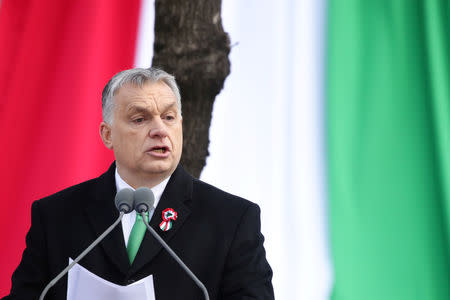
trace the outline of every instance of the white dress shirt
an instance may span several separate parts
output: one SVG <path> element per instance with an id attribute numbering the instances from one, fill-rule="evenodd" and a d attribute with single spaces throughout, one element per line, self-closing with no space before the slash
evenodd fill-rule
<path id="1" fill-rule="evenodd" d="M 124 215 L 121 222 L 124 236 L 125 245 L 127 246 L 129 237 L 133 226 L 135 222 L 136 218 L 136 211 L 133 210 L 131 213 Z M 151 189 L 154 195 L 155 199 L 154 207 L 156 207 L 169 180 L 170 176 L 164 180 L 160 183 L 152 188 Z M 115 174 L 115 179 L 117 191 L 120 191 L 121 189 L 128 188 L 134 189 L 121 178 L 116 167 Z M 154 209 L 149 212 L 149 221 L 154 213 Z"/>

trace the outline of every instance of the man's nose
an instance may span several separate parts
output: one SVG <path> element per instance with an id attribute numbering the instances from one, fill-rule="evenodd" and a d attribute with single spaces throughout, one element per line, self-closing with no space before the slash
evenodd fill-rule
<path id="1" fill-rule="evenodd" d="M 152 138 L 163 138 L 167 136 L 168 134 L 166 126 L 161 118 L 154 118 L 152 124 L 152 126 L 149 132 L 149 136 Z"/>

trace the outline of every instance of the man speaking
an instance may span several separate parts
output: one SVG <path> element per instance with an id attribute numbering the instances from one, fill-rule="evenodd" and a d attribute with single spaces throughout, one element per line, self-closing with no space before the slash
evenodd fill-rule
<path id="1" fill-rule="evenodd" d="M 103 121 L 100 125 L 100 135 L 106 147 L 113 150 L 116 160 L 104 174 L 97 178 L 71 187 L 33 203 L 31 226 L 26 238 L 26 247 L 21 262 L 13 274 L 11 293 L 5 299 L 37 299 L 48 282 L 69 264 L 69 258 L 75 258 L 117 219 L 119 214 L 114 204 L 114 198 L 118 190 L 129 188 L 149 187 L 154 192 L 156 209 L 148 214 L 150 225 L 175 252 L 206 287 L 211 299 L 273 299 L 272 272 L 266 259 L 263 244 L 264 239 L 260 231 L 260 212 L 258 206 L 244 199 L 231 195 L 192 177 L 179 164 L 182 151 L 182 119 L 180 94 L 174 77 L 159 69 L 144 69 L 136 68 L 117 73 L 106 85 L 102 94 Z M 159 300 L 172 299 L 203 299 L 202 292 L 186 273 L 153 236 L 146 232 L 142 217 L 134 212 L 125 216 L 117 227 L 80 262 L 81 266 L 100 277 L 115 284 L 125 286 L 153 274 L 155 298 Z M 45 299 L 66 299 L 68 284 L 66 275 L 50 289 Z"/>

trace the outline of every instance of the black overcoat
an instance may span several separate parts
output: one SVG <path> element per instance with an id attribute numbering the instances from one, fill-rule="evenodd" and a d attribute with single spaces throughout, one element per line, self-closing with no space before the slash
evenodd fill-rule
<path id="1" fill-rule="evenodd" d="M 263 244 L 264 239 L 260 231 L 260 211 L 257 205 L 246 200 L 227 193 L 192 177 L 179 165 L 168 182 L 152 218 L 150 224 L 206 286 L 211 299 L 273 299 L 272 271 L 267 261 Z M 119 216 L 113 202 L 116 191 L 114 162 L 107 172 L 99 177 L 71 187 L 33 203 L 31 213 L 31 226 L 26 238 L 26 248 L 19 266 L 13 274 L 11 294 L 4 299 L 37 299 L 46 284 L 67 266 L 69 257 L 75 258 Z M 154 278 L 156 300 L 203 299 L 202 292 L 152 236 L 147 232 L 132 266 L 128 261 L 121 224 L 115 229 L 80 262 L 83 267 L 107 280 L 124 286 L 153 273 Z M 171 229 L 165 232 L 158 227 L 162 219 L 162 211 L 167 208 L 175 209 L 178 216 Z M 67 280 L 67 275 L 48 292 L 46 299 L 66 299 Z"/>

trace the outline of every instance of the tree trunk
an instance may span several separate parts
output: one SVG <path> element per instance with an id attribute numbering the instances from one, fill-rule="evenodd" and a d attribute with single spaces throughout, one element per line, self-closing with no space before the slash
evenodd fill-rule
<path id="1" fill-rule="evenodd" d="M 228 57 L 230 50 L 230 41 L 227 33 L 223 30 L 221 18 L 221 0 L 155 0 L 155 30 L 154 53 L 152 66 L 160 68 L 174 75 L 179 85 L 182 99 L 183 125 L 183 154 L 181 160 L 182 165 L 195 177 L 199 177 L 208 156 L 209 136 L 209 129 L 213 104 L 216 96 L 223 87 L 225 79 L 230 72 L 230 63 Z"/>

